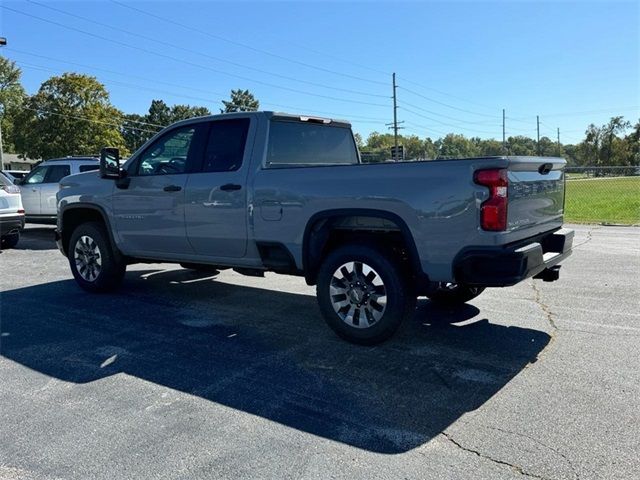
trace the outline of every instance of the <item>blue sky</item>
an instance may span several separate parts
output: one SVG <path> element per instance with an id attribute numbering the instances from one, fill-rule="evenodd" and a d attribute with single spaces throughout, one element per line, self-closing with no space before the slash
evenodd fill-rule
<path id="1" fill-rule="evenodd" d="M 172 24 L 110 1 L 55 2 L 3 1 L 0 11 L 0 31 L 9 41 L 1 53 L 22 65 L 24 85 L 31 94 L 50 75 L 72 70 L 95 75 L 110 91 L 113 105 L 128 113 L 145 113 L 154 97 L 168 102 L 204 105 L 216 112 L 232 88 L 249 88 L 261 102 L 263 109 L 319 114 L 349 119 L 365 138 L 371 131 L 383 131 L 392 119 L 391 72 L 398 73 L 398 113 L 406 132 L 436 138 L 448 132 L 500 138 L 502 107 L 507 111 L 507 135 L 526 134 L 535 137 L 535 115 L 541 115 L 541 134 L 554 138 L 559 126 L 564 144 L 579 140 L 589 123 L 603 124 L 611 115 L 622 115 L 635 122 L 640 115 L 640 1 L 619 2 L 346 2 L 338 1 L 316 2 L 135 2 L 119 0 L 137 9 L 172 20 Z"/>

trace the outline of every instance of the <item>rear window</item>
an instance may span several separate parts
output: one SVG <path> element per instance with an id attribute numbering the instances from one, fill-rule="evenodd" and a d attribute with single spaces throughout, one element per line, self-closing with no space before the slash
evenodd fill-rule
<path id="1" fill-rule="evenodd" d="M 358 164 L 357 151 L 350 128 L 330 126 L 320 124 L 297 122 L 273 121 L 270 126 L 269 141 L 266 166 L 272 168 L 292 166 L 312 166 Z"/>
<path id="2" fill-rule="evenodd" d="M 99 168 L 99 164 L 94 164 L 96 165 L 80 165 L 79 167 L 79 171 L 81 172 L 85 172 L 89 171 L 98 170 Z"/>
<path id="3" fill-rule="evenodd" d="M 4 186 L 8 186 L 13 184 L 12 183 L 9 179 L 10 178 L 6 177 L 3 173 L 0 173 L 0 185 Z"/>
<path id="4" fill-rule="evenodd" d="M 50 165 L 47 176 L 44 183 L 58 183 L 63 178 L 71 174 L 71 170 L 69 165 Z"/>

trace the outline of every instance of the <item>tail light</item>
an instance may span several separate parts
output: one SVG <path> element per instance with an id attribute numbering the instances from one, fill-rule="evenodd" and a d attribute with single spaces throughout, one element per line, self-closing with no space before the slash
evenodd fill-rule
<path id="1" fill-rule="evenodd" d="M 1 189 L 10 194 L 16 194 L 20 193 L 20 189 L 18 186 L 14 185 L 0 185 L 0 189 Z"/>
<path id="2" fill-rule="evenodd" d="M 476 171 L 474 178 L 476 184 L 488 187 L 490 193 L 489 197 L 481 206 L 481 226 L 483 230 L 494 231 L 504 231 L 507 227 L 508 184 L 507 169 L 488 169 Z"/>
<path id="3" fill-rule="evenodd" d="M 18 209 L 17 212 L 19 214 L 25 214 L 25 210 L 23 209 Z"/>

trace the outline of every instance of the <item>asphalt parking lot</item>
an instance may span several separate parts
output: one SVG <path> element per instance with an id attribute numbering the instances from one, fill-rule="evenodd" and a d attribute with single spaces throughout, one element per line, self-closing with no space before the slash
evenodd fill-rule
<path id="1" fill-rule="evenodd" d="M 55 249 L 50 226 L 29 226 L 17 249 L 0 252 L 0 479 L 275 478 L 503 479 L 527 477 L 549 479 L 640 478 L 640 228 L 577 227 L 574 255 L 564 263 L 559 282 L 527 281 L 513 288 L 489 290 L 465 307 L 442 311 L 421 299 L 414 317 L 392 341 L 375 348 L 355 347 L 336 338 L 324 324 L 316 307 L 314 292 L 302 279 L 271 274 L 264 279 L 245 277 L 226 271 L 213 278 L 169 265 L 136 265 L 129 269 L 123 288 L 118 294 L 88 295 L 74 283 L 64 257 Z"/>

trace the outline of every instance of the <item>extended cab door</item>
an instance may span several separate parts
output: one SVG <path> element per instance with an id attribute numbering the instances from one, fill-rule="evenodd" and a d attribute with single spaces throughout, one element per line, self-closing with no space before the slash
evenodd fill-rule
<path id="1" fill-rule="evenodd" d="M 201 137 L 206 128 L 206 123 L 201 122 L 185 126 L 179 126 L 168 131 L 150 145 L 127 166 L 127 177 L 116 182 L 114 188 L 113 200 L 116 228 L 122 243 L 122 248 L 126 253 L 144 256 L 173 256 L 194 253 L 186 237 L 184 214 L 185 189 L 189 172 L 202 156 L 201 145 Z"/>
<path id="2" fill-rule="evenodd" d="M 201 166 L 198 172 L 190 175 L 187 183 L 185 213 L 187 234 L 190 242 L 197 254 L 213 257 L 239 258 L 245 256 L 247 247 L 247 193 L 246 183 L 255 131 L 255 126 L 249 118 L 233 118 L 209 122 L 206 145 Z"/>
<path id="3" fill-rule="evenodd" d="M 47 167 L 48 170 L 44 181 L 40 186 L 40 206 L 42 215 L 46 215 L 55 216 L 57 213 L 56 195 L 60 188 L 59 183 L 63 178 L 71 174 L 71 167 L 69 164 L 55 163 Z"/>

